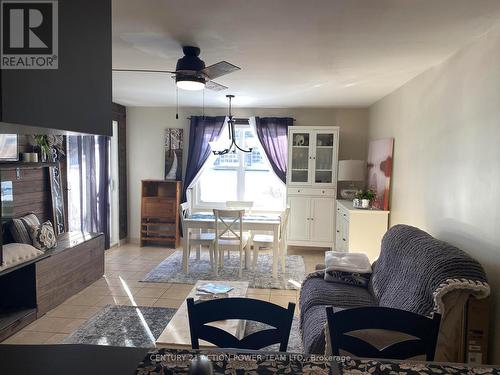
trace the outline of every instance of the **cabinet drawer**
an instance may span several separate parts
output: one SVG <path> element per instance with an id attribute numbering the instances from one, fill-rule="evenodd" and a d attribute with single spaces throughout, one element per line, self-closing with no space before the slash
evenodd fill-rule
<path id="1" fill-rule="evenodd" d="M 175 200 L 166 198 L 150 197 L 144 197 L 142 202 L 143 206 L 143 217 L 149 217 L 168 218 L 175 217 Z"/>
<path id="2" fill-rule="evenodd" d="M 323 188 L 325 189 L 317 188 L 288 188 L 288 195 L 299 195 L 318 196 L 322 196 L 335 197 L 336 191 L 335 189 L 331 189 Z"/>
<path id="3" fill-rule="evenodd" d="M 342 206 L 341 205 L 337 205 L 337 213 L 338 217 L 343 219 L 349 221 L 349 211 Z"/>

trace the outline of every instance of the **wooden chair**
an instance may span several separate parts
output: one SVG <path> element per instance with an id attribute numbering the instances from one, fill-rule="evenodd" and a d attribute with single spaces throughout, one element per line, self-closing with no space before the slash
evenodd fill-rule
<path id="1" fill-rule="evenodd" d="M 247 298 L 225 298 L 195 302 L 192 298 L 188 298 L 187 302 L 192 348 L 199 349 L 199 340 L 205 340 L 221 348 L 232 348 L 254 350 L 258 350 L 274 344 L 280 343 L 279 351 L 286 351 L 293 319 L 295 304 L 290 302 L 286 308 L 264 301 Z M 221 329 L 207 324 L 228 319 L 248 320 L 260 322 L 275 327 L 256 332 L 240 339 Z"/>
<path id="2" fill-rule="evenodd" d="M 265 234 L 256 234 L 251 237 L 251 242 L 253 250 L 252 263 L 252 268 L 255 272 L 257 261 L 258 255 L 260 248 L 272 248 L 274 244 L 274 236 Z M 287 206 L 285 210 L 281 213 L 280 217 L 279 240 L 279 246 L 280 256 L 282 260 L 286 255 L 287 249 L 286 239 L 287 237 L 287 231 L 288 219 L 290 210 L 290 206 Z M 285 272 L 284 261 L 282 261 L 282 272 Z"/>
<path id="3" fill-rule="evenodd" d="M 216 271 L 216 264 L 214 254 L 214 247 L 215 233 L 202 233 L 201 231 L 198 233 L 193 233 L 186 229 L 184 223 L 184 219 L 189 216 L 190 212 L 189 204 L 186 202 L 179 205 L 179 212 L 183 236 L 189 236 L 189 241 L 188 258 L 191 253 L 191 246 L 197 246 L 196 257 L 199 261 L 200 257 L 200 250 L 202 246 L 207 246 L 209 249 L 209 253 L 211 265 L 213 270 Z"/>
<path id="4" fill-rule="evenodd" d="M 334 312 L 332 307 L 327 307 L 326 311 L 331 345 L 333 355 L 340 355 L 338 351 L 342 350 L 358 357 L 373 358 L 396 359 L 400 360 L 407 359 L 420 355 L 425 355 L 427 361 L 433 361 L 435 352 L 440 323 L 441 315 L 436 313 L 430 318 L 407 311 L 383 307 L 367 307 L 355 308 Z M 360 338 L 348 334 L 350 332 L 369 329 L 379 329 L 400 332 L 416 338 L 390 344 L 380 349 Z"/>
<path id="5" fill-rule="evenodd" d="M 218 266 L 224 267 L 223 251 L 239 251 L 240 257 L 239 277 L 242 277 L 243 263 L 246 259 L 243 255 L 244 248 L 246 247 L 248 240 L 248 233 L 244 233 L 242 218 L 244 214 L 244 210 L 224 210 L 214 209 L 215 223 L 215 237 L 214 244 L 216 261 L 218 259 L 216 270 Z"/>

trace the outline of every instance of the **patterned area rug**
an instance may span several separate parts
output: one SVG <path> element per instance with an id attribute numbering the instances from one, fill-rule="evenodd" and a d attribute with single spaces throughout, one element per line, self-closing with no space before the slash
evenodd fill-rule
<path id="1" fill-rule="evenodd" d="M 156 340 L 175 313 L 177 309 L 173 308 L 150 307 L 138 306 L 106 305 L 102 310 L 92 317 L 73 333 L 62 342 L 68 344 L 87 344 L 117 346 L 153 348 Z"/>
<path id="2" fill-rule="evenodd" d="M 219 275 L 216 277 L 212 271 L 207 251 L 202 251 L 200 260 L 196 260 L 194 250 L 189 261 L 189 271 L 186 275 L 182 270 L 182 251 L 177 251 L 167 258 L 144 277 L 143 282 L 157 282 L 191 284 L 195 284 L 198 280 L 209 280 L 248 281 L 251 288 L 290 289 L 299 289 L 302 282 L 305 277 L 305 264 L 302 256 L 295 255 L 286 257 L 286 271 L 284 274 L 279 267 L 277 280 L 272 277 L 272 254 L 260 254 L 258 258 L 257 267 L 255 272 L 250 269 L 244 270 L 241 279 L 238 275 L 239 267 L 239 254 L 232 253 L 229 259 L 225 256 L 223 269 L 219 270 Z"/>
<path id="3" fill-rule="evenodd" d="M 106 305 L 102 310 L 88 320 L 78 329 L 64 340 L 64 344 L 85 344 L 152 348 L 154 348 L 154 343 L 175 313 L 176 309 L 172 308 L 112 305 Z M 289 340 L 288 351 L 299 353 L 303 352 L 299 328 L 299 317 L 294 317 Z M 246 327 L 245 335 L 265 329 L 266 325 L 248 320 Z M 269 350 L 277 351 L 280 346 L 270 346 Z"/>

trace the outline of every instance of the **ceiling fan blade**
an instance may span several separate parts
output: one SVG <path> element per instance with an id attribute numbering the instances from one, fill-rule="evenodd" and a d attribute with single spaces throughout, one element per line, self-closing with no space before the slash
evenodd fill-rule
<path id="1" fill-rule="evenodd" d="M 225 86 L 224 86 L 213 81 L 207 81 L 206 84 L 205 88 L 208 89 L 215 91 L 221 91 L 229 88 Z"/>
<path id="2" fill-rule="evenodd" d="M 241 69 L 241 68 L 230 63 L 226 61 L 222 61 L 215 64 L 209 66 L 201 70 L 202 73 L 206 75 L 209 79 L 214 79 L 219 77 L 230 73 Z"/>
<path id="3" fill-rule="evenodd" d="M 162 73 L 173 74 L 177 73 L 175 71 L 157 70 L 136 69 L 135 69 L 112 69 L 112 71 L 121 72 L 130 72 L 149 73 Z"/>

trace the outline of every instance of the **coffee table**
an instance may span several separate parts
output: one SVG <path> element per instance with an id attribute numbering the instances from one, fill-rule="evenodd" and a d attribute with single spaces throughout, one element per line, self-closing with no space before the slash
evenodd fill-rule
<path id="1" fill-rule="evenodd" d="M 191 349 L 191 341 L 189 325 L 189 321 L 186 300 L 181 305 L 156 341 L 156 348 Z M 228 293 L 230 297 L 246 297 L 249 284 L 247 281 L 223 281 L 199 280 L 194 286 L 187 298 L 199 299 L 196 295 L 197 287 L 203 284 L 210 283 L 214 283 L 227 285 L 234 288 Z M 210 325 L 220 328 L 240 339 L 243 337 L 245 326 L 245 321 L 235 320 L 228 320 L 211 323 Z M 216 346 L 200 339 L 200 348 L 213 348 Z"/>

